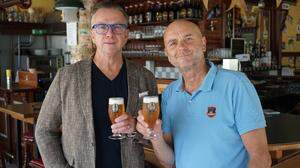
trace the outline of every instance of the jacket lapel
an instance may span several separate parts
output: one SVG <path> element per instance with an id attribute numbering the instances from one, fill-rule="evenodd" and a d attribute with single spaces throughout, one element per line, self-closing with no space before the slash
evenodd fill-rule
<path id="1" fill-rule="evenodd" d="M 131 111 L 134 109 L 138 102 L 138 88 L 139 90 L 138 83 L 139 83 L 138 80 L 137 75 L 136 66 L 133 65 L 133 63 L 127 60 L 125 60 L 127 69 L 127 75 L 128 93 L 127 105 L 126 112 L 127 112 L 136 117 L 138 115 L 136 111 Z"/>
<path id="2" fill-rule="evenodd" d="M 91 80 L 91 66 L 92 60 L 91 58 L 82 62 L 81 66 L 78 66 L 77 71 L 78 69 L 78 74 L 79 96 L 82 109 L 82 111 L 86 120 L 88 130 L 90 138 L 91 139 L 93 144 L 95 144 L 95 137 L 93 119 L 92 100 L 92 96 L 91 89 L 92 91 Z"/>

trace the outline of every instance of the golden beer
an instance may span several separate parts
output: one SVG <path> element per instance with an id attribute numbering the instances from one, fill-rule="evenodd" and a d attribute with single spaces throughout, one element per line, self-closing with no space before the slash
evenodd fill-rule
<path id="1" fill-rule="evenodd" d="M 125 110 L 124 99 L 120 97 L 117 97 L 113 98 L 109 98 L 109 106 L 108 110 L 110 119 L 112 124 L 115 124 L 115 119 L 119 117 L 120 116 L 125 113 Z"/>
<path id="2" fill-rule="evenodd" d="M 150 129 L 153 129 L 156 121 L 158 119 L 160 110 L 159 101 L 158 96 L 145 96 L 143 99 L 142 116 L 143 114 L 144 120 L 148 125 Z"/>
<path id="3" fill-rule="evenodd" d="M 112 97 L 114 98 L 109 98 L 109 104 L 108 111 L 109 117 L 110 119 L 112 124 L 114 124 L 116 123 L 115 120 L 117 118 L 120 116 L 125 113 L 125 111 L 124 98 L 120 97 Z M 119 139 L 123 139 L 125 136 L 121 134 L 117 133 L 110 136 L 108 137 L 111 139 L 115 139 L 113 140 Z"/>

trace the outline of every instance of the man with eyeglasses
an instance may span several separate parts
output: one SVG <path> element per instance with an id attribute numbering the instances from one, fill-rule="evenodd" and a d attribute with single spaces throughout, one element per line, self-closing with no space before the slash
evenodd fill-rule
<path id="1" fill-rule="evenodd" d="M 127 15 L 121 7 L 110 2 L 104 2 L 96 4 L 92 12 L 91 25 L 91 34 L 92 40 L 96 47 L 95 54 L 89 59 L 80 61 L 72 65 L 63 68 L 59 70 L 48 92 L 39 115 L 35 133 L 37 142 L 45 167 L 50 168 L 62 168 L 66 167 L 85 168 L 144 168 L 144 155 L 142 146 L 129 137 L 121 140 L 110 140 L 108 137 L 113 133 L 120 133 L 129 135 L 135 132 L 136 119 L 134 119 L 142 102 L 142 95 L 157 95 L 157 88 L 155 79 L 152 73 L 141 66 L 129 61 L 122 56 L 122 47 L 126 44 L 128 37 Z M 112 97 L 123 97 L 125 101 L 126 113 L 117 118 L 115 124 L 111 125 L 108 115 L 108 99 Z M 61 127 L 61 134 L 59 131 Z"/>

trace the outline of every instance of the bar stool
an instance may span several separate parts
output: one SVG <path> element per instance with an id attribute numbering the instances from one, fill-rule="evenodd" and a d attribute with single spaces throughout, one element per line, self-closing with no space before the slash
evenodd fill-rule
<path id="1" fill-rule="evenodd" d="M 32 157 L 33 155 L 33 149 L 35 144 L 35 140 L 32 132 L 26 132 L 23 136 L 22 140 L 22 144 L 24 151 L 23 166 L 24 168 L 28 167 L 28 165 L 29 161 L 33 159 Z"/>
<path id="2" fill-rule="evenodd" d="M 5 159 L 5 155 L 4 144 L 0 142 L 0 164 L 1 162 L 0 166 L 1 166 L 0 168 L 6 168 Z M 0 105 L 1 107 L 5 107 L 6 106 L 6 102 L 5 98 L 1 97 L 0 98 Z"/>
<path id="3" fill-rule="evenodd" d="M 29 166 L 32 168 L 45 168 L 42 160 L 40 159 L 36 159 L 38 160 L 32 160 L 29 162 Z"/>
<path id="4" fill-rule="evenodd" d="M 4 145 L 0 143 L 0 159 L 1 165 L 0 163 L 0 168 L 6 168 L 5 161 L 5 153 L 2 145 Z"/>

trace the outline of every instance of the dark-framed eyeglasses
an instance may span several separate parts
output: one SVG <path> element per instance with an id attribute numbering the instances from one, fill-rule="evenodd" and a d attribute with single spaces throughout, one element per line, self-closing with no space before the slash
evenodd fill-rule
<path id="1" fill-rule="evenodd" d="M 107 33 L 109 29 L 111 29 L 113 33 L 117 34 L 121 34 L 124 33 L 128 26 L 127 24 L 106 24 L 98 23 L 100 24 L 95 24 L 91 27 L 97 34 L 101 34 L 102 35 Z"/>

